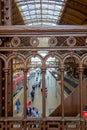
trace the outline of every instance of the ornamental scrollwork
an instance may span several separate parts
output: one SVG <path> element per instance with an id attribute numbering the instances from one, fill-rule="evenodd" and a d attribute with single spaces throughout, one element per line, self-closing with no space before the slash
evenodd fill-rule
<path id="1" fill-rule="evenodd" d="M 48 42 L 49 46 L 51 47 L 55 47 L 57 45 L 58 41 L 56 37 L 51 37 Z"/>
<path id="2" fill-rule="evenodd" d="M 31 37 L 30 40 L 30 45 L 34 47 L 37 47 L 39 45 L 39 41 L 37 37 Z"/>
<path id="3" fill-rule="evenodd" d="M 72 36 L 70 36 L 67 40 L 67 45 L 70 46 L 75 46 L 76 44 L 76 39 Z"/>
<path id="4" fill-rule="evenodd" d="M 21 42 L 20 38 L 16 37 L 13 37 L 11 40 L 11 45 L 14 47 L 18 47 L 19 46 Z"/>

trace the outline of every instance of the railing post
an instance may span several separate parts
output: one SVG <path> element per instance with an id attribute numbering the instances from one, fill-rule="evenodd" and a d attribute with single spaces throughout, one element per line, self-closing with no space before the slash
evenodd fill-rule
<path id="1" fill-rule="evenodd" d="M 28 69 L 26 68 L 23 69 L 24 75 L 24 130 L 26 130 L 26 117 L 27 119 L 26 110 L 27 98 L 27 73 Z"/>
<path id="2" fill-rule="evenodd" d="M 42 73 L 42 108 L 43 118 L 47 117 L 46 116 L 46 106 L 45 93 L 45 78 L 46 68 L 43 68 L 41 69 Z"/>
<path id="3" fill-rule="evenodd" d="M 83 105 L 83 100 L 82 102 L 83 98 L 83 94 L 82 90 L 83 92 L 82 87 L 83 86 L 82 83 L 83 78 L 82 80 L 83 74 L 83 68 L 81 66 L 79 69 L 79 76 L 80 88 L 79 87 L 80 91 L 79 89 L 80 93 L 80 117 L 82 118 Z"/>
<path id="4" fill-rule="evenodd" d="M 62 119 L 64 119 L 64 68 L 62 67 L 60 68 L 61 76 L 61 106 L 62 114 L 61 112 L 62 115 Z"/>
<path id="5" fill-rule="evenodd" d="M 26 69 L 23 69 L 24 75 L 24 119 L 26 119 L 26 109 L 27 97 L 27 73 L 28 69 L 24 68 Z"/>
<path id="6" fill-rule="evenodd" d="M 4 69 L 5 77 L 5 129 L 7 130 L 8 128 L 6 127 L 8 127 L 7 123 L 8 113 L 8 74 L 9 70 L 8 72 L 9 69 Z"/>

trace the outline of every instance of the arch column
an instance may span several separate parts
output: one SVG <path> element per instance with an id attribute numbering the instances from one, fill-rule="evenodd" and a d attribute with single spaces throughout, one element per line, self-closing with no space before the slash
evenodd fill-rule
<path id="1" fill-rule="evenodd" d="M 8 116 L 8 75 L 9 69 L 4 69 L 5 77 L 5 118 L 9 117 Z"/>
<path id="2" fill-rule="evenodd" d="M 61 112 L 62 115 L 62 119 L 64 119 L 64 68 L 62 67 L 60 68 L 61 76 L 61 106 L 62 114 Z"/>
<path id="3" fill-rule="evenodd" d="M 83 86 L 82 83 L 83 78 L 82 80 L 83 74 L 83 68 L 81 66 L 79 69 L 79 78 L 80 86 L 79 91 L 80 95 L 79 93 L 80 97 L 79 100 L 80 98 L 80 117 L 82 118 L 83 105 L 83 100 L 82 102 L 83 98 L 83 95 L 82 90 L 83 92 L 82 87 Z"/>
<path id="4" fill-rule="evenodd" d="M 24 75 L 24 119 L 26 119 L 26 109 L 27 97 L 27 73 L 28 69 L 24 68 L 26 69 L 23 69 Z"/>
<path id="5" fill-rule="evenodd" d="M 9 69 L 4 69 L 5 77 L 5 119 L 9 118 L 8 117 L 8 75 Z M 7 130 L 8 128 L 7 129 L 8 125 L 6 120 L 5 125 L 5 129 Z"/>
<path id="6" fill-rule="evenodd" d="M 47 117 L 46 116 L 46 106 L 45 93 L 45 80 L 46 68 L 43 68 L 41 69 L 42 73 L 42 108 L 43 118 Z"/>

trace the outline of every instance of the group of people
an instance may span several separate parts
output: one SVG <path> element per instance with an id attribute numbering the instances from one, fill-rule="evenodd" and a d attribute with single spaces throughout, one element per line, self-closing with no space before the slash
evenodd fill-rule
<path id="1" fill-rule="evenodd" d="M 34 107 L 32 109 L 31 105 L 31 101 L 30 100 L 27 104 L 26 109 L 26 113 L 28 117 L 38 117 L 38 109 Z M 18 114 L 20 111 L 20 106 L 21 104 L 19 99 L 18 98 L 15 104 L 15 109 Z"/>
<path id="2" fill-rule="evenodd" d="M 26 113 L 27 115 L 27 117 L 38 117 L 38 109 L 34 107 L 33 108 L 31 107 L 27 107 Z"/>

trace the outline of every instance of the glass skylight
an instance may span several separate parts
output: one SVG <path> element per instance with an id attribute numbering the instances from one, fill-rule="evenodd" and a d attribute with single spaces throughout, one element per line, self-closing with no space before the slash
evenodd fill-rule
<path id="1" fill-rule="evenodd" d="M 57 25 L 61 17 L 62 12 L 64 8 L 65 4 L 67 0 L 15 0 L 16 3 L 20 11 L 22 16 L 23 16 L 24 23 L 27 25 L 39 25 L 37 24 L 46 25 Z"/>

